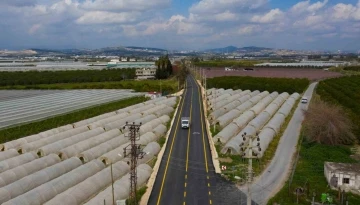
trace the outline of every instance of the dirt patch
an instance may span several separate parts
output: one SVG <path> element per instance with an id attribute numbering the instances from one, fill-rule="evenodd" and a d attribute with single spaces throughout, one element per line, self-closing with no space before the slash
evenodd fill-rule
<path id="1" fill-rule="evenodd" d="M 306 78 L 313 81 L 330 78 L 339 77 L 343 74 L 336 72 L 329 71 L 325 71 L 322 69 L 300 68 L 257 68 L 257 67 L 252 70 L 247 70 L 241 69 L 230 71 L 225 71 L 225 68 L 212 68 L 206 69 L 205 73 L 208 78 L 218 77 L 223 76 L 243 76 L 258 77 L 281 78 Z"/>

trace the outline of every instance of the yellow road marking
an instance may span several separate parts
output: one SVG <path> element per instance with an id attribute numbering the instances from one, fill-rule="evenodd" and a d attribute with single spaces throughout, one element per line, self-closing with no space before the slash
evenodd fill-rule
<path id="1" fill-rule="evenodd" d="M 209 191 L 209 195 L 211 195 L 211 191 Z"/>
<path id="2" fill-rule="evenodd" d="M 161 204 L 160 203 L 161 198 L 164 185 L 164 184 L 166 177 L 169 163 L 171 156 L 172 151 L 175 139 L 177 135 L 177 132 L 179 123 L 181 116 L 182 110 L 184 106 L 186 95 L 185 93 L 183 100 L 182 99 L 182 104 L 180 108 L 180 112 L 178 114 L 178 118 L 177 123 L 174 134 L 173 135 L 172 143 L 170 149 L 169 155 L 166 166 L 165 171 L 165 173 L 162 182 L 159 195 L 157 202 L 157 205 Z M 187 80 L 185 86 L 187 90 Z"/>
<path id="3" fill-rule="evenodd" d="M 201 94 L 200 87 L 197 82 L 196 84 L 198 88 L 199 94 L 199 103 L 201 112 L 200 116 L 201 120 L 202 136 L 203 142 L 203 149 L 204 153 L 205 161 L 206 172 L 208 173 L 208 167 L 207 158 L 205 142 L 204 128 L 203 117 L 203 107 L 201 103 L 202 103 L 201 98 Z"/>
<path id="4" fill-rule="evenodd" d="M 212 204 L 212 200 L 209 200 L 209 204 Z"/>
<path id="5" fill-rule="evenodd" d="M 184 197 L 186 197 L 186 190 L 184 193 Z"/>
<path id="6" fill-rule="evenodd" d="M 208 183 L 208 187 L 210 187 L 210 183 Z"/>
<path id="7" fill-rule="evenodd" d="M 188 132 L 187 148 L 186 161 L 186 173 L 188 170 L 188 165 L 189 153 L 190 137 L 191 131 L 192 115 L 192 108 L 193 92 L 193 88 L 192 90 L 191 97 L 190 114 L 189 118 L 190 120 L 190 124 Z"/>
<path id="8" fill-rule="evenodd" d="M 187 179 L 187 173 L 185 176 L 185 179 Z"/>
<path id="9" fill-rule="evenodd" d="M 184 187 L 187 187 L 187 184 L 186 181 Z"/>
<path id="10" fill-rule="evenodd" d="M 183 205 L 187 204 L 185 203 L 187 202 L 183 202 Z"/>

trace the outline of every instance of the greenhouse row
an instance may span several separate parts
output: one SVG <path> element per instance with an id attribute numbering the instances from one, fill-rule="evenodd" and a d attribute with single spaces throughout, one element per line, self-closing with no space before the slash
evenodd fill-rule
<path id="1" fill-rule="evenodd" d="M 42 95 L 32 96 L 7 100 L 0 102 L 0 128 L 11 126 L 18 124 L 32 121 L 42 119 L 49 117 L 96 105 L 119 100 L 142 95 L 144 93 L 136 93 L 131 90 L 73 90 L 69 91 L 65 91 L 54 93 L 50 93 Z"/>
<path id="2" fill-rule="evenodd" d="M 153 170 L 147 163 L 153 159 L 160 151 L 160 146 L 157 142 L 160 138 L 165 136 L 167 131 L 167 125 L 177 103 L 177 97 L 161 97 L 88 119 L 5 143 L 1 145 L 0 160 L 0 204 L 85 204 L 105 204 L 112 204 L 111 185 L 111 166 L 112 170 L 115 190 L 115 199 L 120 200 L 128 198 L 130 189 L 129 184 L 130 183 L 128 158 L 124 157 L 124 148 L 130 144 L 128 136 L 128 129 L 124 129 L 125 123 L 142 123 L 139 133 L 139 139 L 137 143 L 143 145 L 145 156 L 138 160 L 138 187 L 145 185 Z"/>
<path id="3" fill-rule="evenodd" d="M 209 115 L 209 119 L 210 123 L 215 124 L 221 131 L 213 137 L 214 142 L 222 144 L 221 153 L 225 154 L 240 155 L 244 157 L 248 157 L 248 151 L 245 147 L 249 146 L 249 136 L 256 137 L 257 140 L 253 141 L 252 145 L 257 147 L 253 151 L 254 156 L 262 157 L 264 153 L 273 139 L 280 131 L 281 126 L 284 124 L 286 117 L 290 115 L 291 111 L 300 96 L 297 92 L 291 95 L 285 92 L 280 94 L 276 92 L 270 93 L 266 91 L 262 92 L 245 90 L 217 89 L 207 89 L 207 100 Z"/>

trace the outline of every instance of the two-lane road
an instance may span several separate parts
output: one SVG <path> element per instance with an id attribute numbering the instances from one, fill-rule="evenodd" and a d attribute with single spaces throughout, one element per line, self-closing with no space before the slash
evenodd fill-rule
<path id="1" fill-rule="evenodd" d="M 205 123 L 205 119 L 203 114 L 202 99 L 199 86 L 193 78 L 189 76 L 186 81 L 186 88 L 181 102 L 180 103 L 179 111 L 175 119 L 173 128 L 172 128 L 167 145 L 148 204 L 153 205 L 201 205 L 214 204 L 213 195 L 216 190 L 215 185 L 216 179 L 214 169 L 211 161 L 211 157 Z M 190 117 L 191 125 L 189 129 L 181 129 L 181 117 Z"/>

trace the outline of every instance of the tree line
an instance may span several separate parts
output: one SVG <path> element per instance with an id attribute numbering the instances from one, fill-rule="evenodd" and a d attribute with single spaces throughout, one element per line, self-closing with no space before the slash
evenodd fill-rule
<path id="1" fill-rule="evenodd" d="M 97 82 L 120 81 L 126 79 L 135 79 L 135 69 L 104 69 L 102 70 L 83 70 L 61 71 L 28 71 L 6 72 L 0 72 L 0 86 L 26 85 L 46 84 L 67 83 Z"/>
<path id="2" fill-rule="evenodd" d="M 255 90 L 272 92 L 276 91 L 280 93 L 283 92 L 287 92 L 291 94 L 295 92 L 302 93 L 307 87 L 310 83 L 308 79 L 300 79 L 278 78 L 262 78 L 234 76 L 225 76 L 223 77 L 219 77 L 211 78 L 207 80 L 208 88 L 213 88 L 236 89 L 249 90 L 253 91 Z"/>

